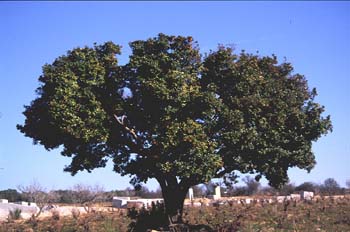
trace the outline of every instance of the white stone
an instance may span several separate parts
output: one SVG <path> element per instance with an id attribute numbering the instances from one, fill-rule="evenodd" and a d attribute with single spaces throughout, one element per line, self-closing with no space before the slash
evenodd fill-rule
<path id="1" fill-rule="evenodd" d="M 144 203 L 145 202 L 134 200 L 129 200 L 131 201 L 127 201 L 127 203 L 126 207 L 129 208 L 135 208 L 139 209 L 145 206 Z"/>
<path id="2" fill-rule="evenodd" d="M 202 206 L 209 206 L 210 200 L 206 198 L 203 198 L 198 201 L 200 202 Z"/>
<path id="3" fill-rule="evenodd" d="M 152 205 L 152 203 L 156 204 L 158 203 L 162 203 L 164 200 L 160 198 L 156 199 L 141 199 L 145 206 L 145 207 L 150 208 Z"/>
<path id="4" fill-rule="evenodd" d="M 121 208 L 125 207 L 127 205 L 127 201 L 130 200 L 130 197 L 113 197 L 112 202 L 112 207 Z"/>
<path id="5" fill-rule="evenodd" d="M 189 195 L 189 199 L 192 201 L 194 199 L 194 195 L 193 188 L 189 188 L 189 192 L 188 190 Z"/>
<path id="6" fill-rule="evenodd" d="M 195 207 L 199 207 L 203 204 L 199 202 L 198 202 L 194 202 L 193 205 Z"/>
<path id="7" fill-rule="evenodd" d="M 16 203 L 0 203 L 0 221 L 5 218 L 7 218 L 9 211 L 13 211 L 17 209 L 20 209 L 21 211 L 21 216 L 25 219 L 29 218 L 32 214 L 36 214 L 38 211 L 39 210 L 35 207 L 32 207 L 27 205 L 23 205 Z"/>
<path id="8" fill-rule="evenodd" d="M 37 204 L 33 202 L 29 202 L 29 206 L 37 207 Z"/>
<path id="9" fill-rule="evenodd" d="M 202 204 L 201 202 L 185 202 L 184 205 L 185 206 L 199 207 L 203 205 Z"/>
<path id="10" fill-rule="evenodd" d="M 312 200 L 312 199 L 314 196 L 314 192 L 302 191 L 300 194 L 301 198 L 305 200 Z"/>
<path id="11" fill-rule="evenodd" d="M 18 202 L 15 203 L 21 205 L 25 206 L 29 206 L 28 202 L 22 201 Z"/>
<path id="12" fill-rule="evenodd" d="M 300 194 L 290 194 L 291 199 L 295 200 L 299 200 L 301 198 Z"/>
<path id="13" fill-rule="evenodd" d="M 164 200 L 160 198 L 158 199 L 147 199 L 139 198 L 141 199 L 132 200 L 128 200 L 127 203 L 128 206 L 134 204 L 138 206 L 139 205 L 143 206 L 147 208 L 150 208 L 152 205 L 152 203 L 156 204 L 157 202 L 161 202 L 160 203 L 164 201 Z"/>
<path id="14" fill-rule="evenodd" d="M 49 211 L 55 209 L 59 208 L 58 207 L 57 205 L 51 204 L 47 204 L 43 206 L 42 209 L 43 213 L 45 211 Z"/>
<path id="15" fill-rule="evenodd" d="M 218 187 L 215 187 L 215 195 L 216 199 L 220 199 L 221 197 L 221 191 L 220 186 L 216 186 Z"/>
<path id="16" fill-rule="evenodd" d="M 277 202 L 280 203 L 284 202 L 286 200 L 286 196 L 277 196 L 276 199 Z"/>
<path id="17" fill-rule="evenodd" d="M 248 198 L 246 198 L 245 201 L 246 204 L 250 204 L 252 201 L 252 199 Z"/>
<path id="18" fill-rule="evenodd" d="M 139 199 L 131 200 L 130 197 L 113 197 L 112 203 L 112 207 L 120 208 L 131 207 L 140 207 L 145 206 L 143 207 L 150 208 L 152 205 L 152 203 L 156 204 L 157 202 L 161 202 L 165 201 L 161 198 L 149 199 L 145 199 L 141 198 Z"/>

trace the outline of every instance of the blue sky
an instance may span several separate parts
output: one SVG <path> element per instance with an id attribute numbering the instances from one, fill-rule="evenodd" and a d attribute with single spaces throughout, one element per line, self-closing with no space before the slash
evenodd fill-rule
<path id="1" fill-rule="evenodd" d="M 16 128 L 16 124 L 24 122 L 23 105 L 28 105 L 34 98 L 42 65 L 49 63 L 72 48 L 86 45 L 91 46 L 94 42 L 101 43 L 110 40 L 123 46 L 123 55 L 119 58 L 121 63 L 127 63 L 129 51 L 128 42 L 156 36 L 159 32 L 175 35 L 192 35 L 198 42 L 203 53 L 216 48 L 218 44 L 235 44 L 236 48 L 265 55 L 276 54 L 281 61 L 285 58 L 294 65 L 295 71 L 305 75 L 309 82 L 309 86 L 317 88 L 319 95 L 315 100 L 326 107 L 326 113 L 331 115 L 334 131 L 314 144 L 313 149 L 316 156 L 317 165 L 308 175 L 306 171 L 295 169 L 289 171 L 290 180 L 296 184 L 308 181 L 319 183 L 329 177 L 334 177 L 342 186 L 350 176 L 350 124 L 348 120 L 350 113 L 350 81 L 348 77 L 350 70 L 350 2 L 98 2 L 0 2 L 0 76 L 1 80 L 0 91 L 0 169 L 0 189 L 15 188 L 19 185 L 26 185 L 36 180 L 49 189 L 68 188 L 77 183 L 104 185 L 105 189 L 121 189 L 129 186 L 129 177 L 121 177 L 112 171 L 112 166 L 102 169 L 96 169 L 92 173 L 82 172 L 73 177 L 63 171 L 64 166 L 70 163 L 69 158 L 60 157 L 58 150 L 48 152 L 41 146 L 32 144 L 31 139 L 24 137 Z M 148 186 L 154 189 L 157 185 L 154 180 Z"/>

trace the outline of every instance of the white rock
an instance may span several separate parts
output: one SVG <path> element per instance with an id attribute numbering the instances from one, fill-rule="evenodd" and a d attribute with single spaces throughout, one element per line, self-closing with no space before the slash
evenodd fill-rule
<path id="1" fill-rule="evenodd" d="M 314 196 L 314 192 L 302 191 L 300 194 L 301 198 L 305 200 L 312 200 L 312 199 Z"/>

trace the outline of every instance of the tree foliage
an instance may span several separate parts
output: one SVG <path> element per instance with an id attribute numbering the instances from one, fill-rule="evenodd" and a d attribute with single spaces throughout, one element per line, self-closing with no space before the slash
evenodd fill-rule
<path id="1" fill-rule="evenodd" d="M 255 173 L 266 176 L 271 185 L 278 186 L 288 181 L 287 173 L 288 167 L 298 167 L 310 171 L 315 164 L 315 158 L 311 149 L 312 143 L 332 128 L 329 116 L 323 118 L 324 107 L 314 101 L 316 89 L 310 90 L 304 76 L 294 73 L 291 63 L 279 63 L 276 56 L 268 56 L 262 57 L 244 52 L 237 54 L 230 48 L 221 47 L 204 57 L 200 54 L 198 45 L 192 37 L 168 36 L 160 33 L 157 37 L 129 43 L 132 51 L 128 64 L 118 66 L 117 57 L 120 53 L 120 46 L 110 42 L 92 47 L 76 48 L 43 67 L 43 73 L 39 78 L 41 85 L 37 90 L 38 98 L 25 108 L 24 114 L 26 118 L 24 125 L 18 125 L 18 129 L 26 135 L 49 150 L 63 146 L 62 155 L 72 157 L 72 162 L 64 169 L 73 174 L 83 170 L 89 171 L 106 165 L 107 160 L 112 159 L 114 163 L 114 170 L 122 175 L 132 175 L 132 184 L 137 185 L 155 177 L 161 185 L 167 208 L 171 208 L 167 199 L 175 194 L 181 201 L 172 203 L 175 208 L 182 204 L 188 188 L 199 183 L 207 182 L 214 177 L 235 178 L 235 171 L 246 173 Z"/>
<path id="2" fill-rule="evenodd" d="M 261 185 L 261 184 L 254 179 L 249 176 L 245 176 L 245 178 L 243 178 L 243 182 L 247 185 L 246 186 L 247 195 L 252 195 L 257 193 L 258 192 Z"/>
<path id="3" fill-rule="evenodd" d="M 6 199 L 10 202 L 13 202 L 22 201 L 23 199 L 22 195 L 16 190 L 14 189 L 9 189 L 5 190 L 1 190 L 0 193 L 0 199 Z"/>
<path id="4" fill-rule="evenodd" d="M 305 191 L 314 192 L 316 192 L 314 193 L 319 192 L 320 186 L 318 184 L 310 182 L 305 182 L 301 184 L 294 189 L 297 191 Z"/>
<path id="5" fill-rule="evenodd" d="M 333 178 L 327 178 L 324 182 L 320 187 L 321 194 L 322 193 L 327 195 L 344 194 L 344 189 L 341 188 L 337 181 Z"/>

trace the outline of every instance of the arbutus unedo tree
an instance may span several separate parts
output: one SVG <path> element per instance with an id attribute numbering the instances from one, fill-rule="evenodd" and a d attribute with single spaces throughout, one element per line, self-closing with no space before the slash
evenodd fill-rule
<path id="1" fill-rule="evenodd" d="M 20 131 L 49 150 L 63 146 L 62 155 L 72 157 L 72 163 L 64 169 L 73 175 L 82 170 L 90 172 L 95 168 L 104 167 L 109 159 L 113 159 L 115 172 L 132 176 L 131 183 L 136 186 L 154 177 L 160 184 L 170 222 L 181 222 L 184 200 L 189 187 L 217 178 L 229 179 L 236 176 L 235 171 L 257 174 L 257 179 L 264 175 L 272 186 L 279 186 L 288 181 L 287 171 L 289 167 L 297 167 L 310 171 L 315 164 L 315 158 L 311 150 L 312 142 L 332 129 L 330 117 L 322 117 L 323 107 L 314 101 L 315 89 L 310 90 L 303 75 L 294 74 L 290 63 L 278 63 L 277 58 L 266 56 L 262 57 L 244 52 L 236 54 L 229 47 L 220 47 L 203 58 L 200 54 L 198 44 L 190 37 L 160 35 L 156 37 L 129 43 L 132 50 L 129 63 L 118 66 L 117 57 L 120 53 L 120 46 L 110 42 L 92 47 L 77 48 L 58 58 L 51 64 L 44 65 L 39 87 L 36 91 L 39 96 L 23 111 L 26 118 L 24 125 L 17 126 Z"/>

